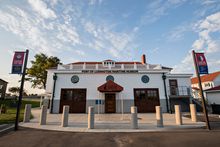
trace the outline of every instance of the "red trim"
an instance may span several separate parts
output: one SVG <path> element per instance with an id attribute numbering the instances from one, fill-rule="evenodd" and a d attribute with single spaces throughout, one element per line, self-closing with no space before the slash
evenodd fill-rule
<path id="1" fill-rule="evenodd" d="M 213 91 L 220 90 L 220 85 L 206 90 L 204 91 Z"/>
<path id="2" fill-rule="evenodd" d="M 196 87 L 192 87 L 192 89 L 197 90 L 198 90 L 200 89 Z"/>

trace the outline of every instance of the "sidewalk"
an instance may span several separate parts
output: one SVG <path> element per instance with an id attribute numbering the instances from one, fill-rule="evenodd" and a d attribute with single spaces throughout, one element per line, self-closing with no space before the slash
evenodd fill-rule
<path id="1" fill-rule="evenodd" d="M 191 119 L 184 117 L 183 118 L 183 125 L 180 126 L 175 124 L 175 115 L 173 114 L 164 113 L 163 116 L 164 122 L 164 126 L 165 127 L 161 128 L 156 127 L 156 123 L 155 114 L 153 113 L 138 114 L 138 129 L 131 129 L 130 124 L 130 114 L 124 114 L 122 118 L 122 114 L 96 114 L 95 117 L 95 129 L 88 129 L 87 126 L 87 114 L 69 114 L 69 126 L 67 127 L 61 127 L 61 120 L 62 114 L 47 114 L 47 125 L 39 125 L 40 109 L 32 109 L 32 113 L 34 117 L 29 123 L 20 123 L 20 126 L 31 128 L 50 130 L 64 131 L 77 132 L 145 132 L 158 131 L 177 130 L 186 129 L 201 128 L 205 126 L 205 122 L 199 122 L 195 123 L 191 121 Z"/>

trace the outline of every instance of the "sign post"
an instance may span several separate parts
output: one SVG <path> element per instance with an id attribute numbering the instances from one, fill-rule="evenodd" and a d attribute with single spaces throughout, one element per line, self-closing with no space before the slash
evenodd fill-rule
<path id="1" fill-rule="evenodd" d="M 211 129 L 210 127 L 208 115 L 206 105 L 204 96 L 203 91 L 202 85 L 201 82 L 200 74 L 208 74 L 208 68 L 207 63 L 205 58 L 204 53 L 195 53 L 194 49 L 192 52 L 195 68 L 198 80 L 198 82 L 201 94 L 202 100 L 203 111 L 206 122 L 206 127 L 209 131 Z"/>
<path id="2" fill-rule="evenodd" d="M 19 97 L 17 107 L 16 118 L 15 123 L 15 127 L 14 129 L 15 131 L 18 130 L 19 117 L 21 104 L 22 100 L 23 91 L 25 76 L 26 72 L 26 68 L 28 59 L 28 56 L 29 50 L 26 50 L 26 52 L 15 52 L 13 61 L 12 66 L 12 74 L 22 74 L 20 89 L 19 93 Z M 24 53 L 25 55 L 25 61 L 24 58 Z M 24 62 L 24 67 L 23 64 L 23 60 Z M 22 66 L 23 68 L 23 73 L 22 70 Z"/>

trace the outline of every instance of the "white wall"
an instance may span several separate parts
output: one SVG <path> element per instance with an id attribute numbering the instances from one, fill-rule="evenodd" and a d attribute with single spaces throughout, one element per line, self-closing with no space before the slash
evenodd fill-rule
<path id="1" fill-rule="evenodd" d="M 215 103 L 216 104 L 220 104 L 220 91 L 216 92 L 206 92 L 206 97 L 209 103 L 211 104 Z"/>
<path id="2" fill-rule="evenodd" d="M 134 99 L 133 88 L 158 88 L 159 90 L 159 95 L 160 99 L 165 99 L 164 92 L 163 82 L 162 77 L 161 79 L 162 74 L 145 74 L 148 75 L 150 79 L 149 83 L 143 83 L 141 80 L 142 75 L 146 75 L 144 74 L 106 74 L 102 73 L 100 74 L 57 74 L 57 79 L 54 99 L 60 100 L 60 96 L 61 88 L 87 88 L 87 99 L 96 99 L 99 97 L 99 93 L 97 89 L 98 87 L 106 82 L 106 76 L 110 75 L 114 76 L 114 82 L 124 87 L 123 94 L 123 98 L 126 99 Z M 74 85 L 71 81 L 71 77 L 74 75 L 78 75 L 79 77 L 79 82 L 75 84 Z M 103 94 L 101 94 L 103 99 L 104 98 Z M 119 97 L 115 98 L 118 99 L 118 98 Z"/>
<path id="3" fill-rule="evenodd" d="M 167 77 L 166 81 L 167 91 L 169 91 L 169 85 L 170 87 L 169 82 L 169 80 L 173 80 L 171 79 L 176 80 L 177 80 L 177 83 L 178 87 L 182 87 L 181 86 L 185 87 L 189 87 L 191 91 L 191 82 L 190 77 L 183 77 L 171 75 Z"/>

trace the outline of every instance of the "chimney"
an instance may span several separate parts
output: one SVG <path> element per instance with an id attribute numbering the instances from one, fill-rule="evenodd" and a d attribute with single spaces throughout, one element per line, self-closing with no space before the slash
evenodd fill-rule
<path id="1" fill-rule="evenodd" d="M 146 58 L 144 53 L 141 58 L 141 60 L 142 64 L 146 64 Z"/>

